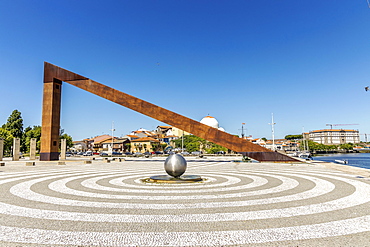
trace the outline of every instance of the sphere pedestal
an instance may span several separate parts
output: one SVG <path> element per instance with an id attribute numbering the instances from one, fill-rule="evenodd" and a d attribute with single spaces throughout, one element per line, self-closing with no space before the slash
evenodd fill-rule
<path id="1" fill-rule="evenodd" d="M 151 176 L 148 182 L 161 183 L 190 183 L 203 181 L 204 180 L 200 177 L 202 176 L 194 175 L 185 175 L 178 177 L 174 177 L 166 175 L 158 175 L 154 176 Z"/>

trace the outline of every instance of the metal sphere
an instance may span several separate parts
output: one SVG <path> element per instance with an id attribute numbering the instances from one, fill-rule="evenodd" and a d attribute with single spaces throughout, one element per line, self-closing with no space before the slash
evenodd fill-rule
<path id="1" fill-rule="evenodd" d="M 187 163 L 184 157 L 178 154 L 172 154 L 165 160 L 164 167 L 168 175 L 175 177 L 179 177 L 185 172 L 187 167 Z"/>

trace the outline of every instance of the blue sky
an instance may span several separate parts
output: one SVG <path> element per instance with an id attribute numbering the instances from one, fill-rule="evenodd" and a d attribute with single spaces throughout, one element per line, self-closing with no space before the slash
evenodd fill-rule
<path id="1" fill-rule="evenodd" d="M 282 138 L 288 134 L 297 134 L 305 131 L 327 128 L 326 124 L 359 124 L 343 128 L 359 129 L 361 133 L 370 133 L 369 111 L 370 92 L 366 93 L 364 87 L 370 85 L 370 11 L 366 0 L 326 1 L 319 0 L 307 1 L 259 1 L 255 0 L 233 1 L 173 1 L 52 1 L 40 0 L 36 1 L 2 0 L 0 4 L 0 82 L 1 88 L 0 123 L 4 123 L 14 109 L 21 111 L 25 126 L 41 125 L 43 62 L 46 61 L 198 121 L 207 115 L 214 116 L 228 133 L 241 134 L 241 124 L 246 122 L 247 135 L 271 138 L 271 112 L 275 119 L 275 137 Z M 64 83 L 63 87 L 61 127 L 76 140 L 109 133 L 114 120 L 116 136 L 124 135 L 139 128 L 153 129 L 162 123 Z"/>

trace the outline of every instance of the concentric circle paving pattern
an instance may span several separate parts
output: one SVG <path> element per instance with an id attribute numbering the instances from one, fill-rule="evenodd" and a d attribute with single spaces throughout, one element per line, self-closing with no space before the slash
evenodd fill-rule
<path id="1" fill-rule="evenodd" d="M 71 162 L 65 166 L 39 165 L 28 167 L 20 165 L 7 165 L 0 171 L 0 245 L 5 246 L 17 244 L 25 245 L 110 246 L 203 246 L 248 245 L 265 246 L 288 245 L 330 243 L 346 246 L 367 246 L 370 241 L 370 180 L 327 169 L 321 165 L 298 164 L 260 164 L 233 162 L 224 158 L 201 160 L 188 160 L 187 175 L 199 175 L 207 180 L 203 182 L 188 184 L 169 184 L 143 183 L 143 178 L 164 174 L 163 161 L 159 158 L 150 161 L 142 159 L 108 163 L 96 161 L 92 164 L 85 165 Z"/>

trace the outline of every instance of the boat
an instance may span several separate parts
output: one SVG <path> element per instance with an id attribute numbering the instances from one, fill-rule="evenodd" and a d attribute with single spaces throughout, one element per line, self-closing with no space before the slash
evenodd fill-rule
<path id="1" fill-rule="evenodd" d="M 297 151 L 293 153 L 289 153 L 286 155 L 293 157 L 308 156 L 312 157 L 311 156 L 311 153 L 306 151 Z"/>
<path id="2" fill-rule="evenodd" d="M 301 152 L 303 153 L 299 153 L 297 157 L 305 160 L 312 160 L 311 154 L 308 152 Z"/>
<path id="3" fill-rule="evenodd" d="M 311 156 L 306 154 L 303 154 L 298 157 L 305 160 L 312 160 L 312 157 Z"/>
<path id="4" fill-rule="evenodd" d="M 342 164 L 348 164 L 348 160 L 333 160 L 337 163 Z"/>

